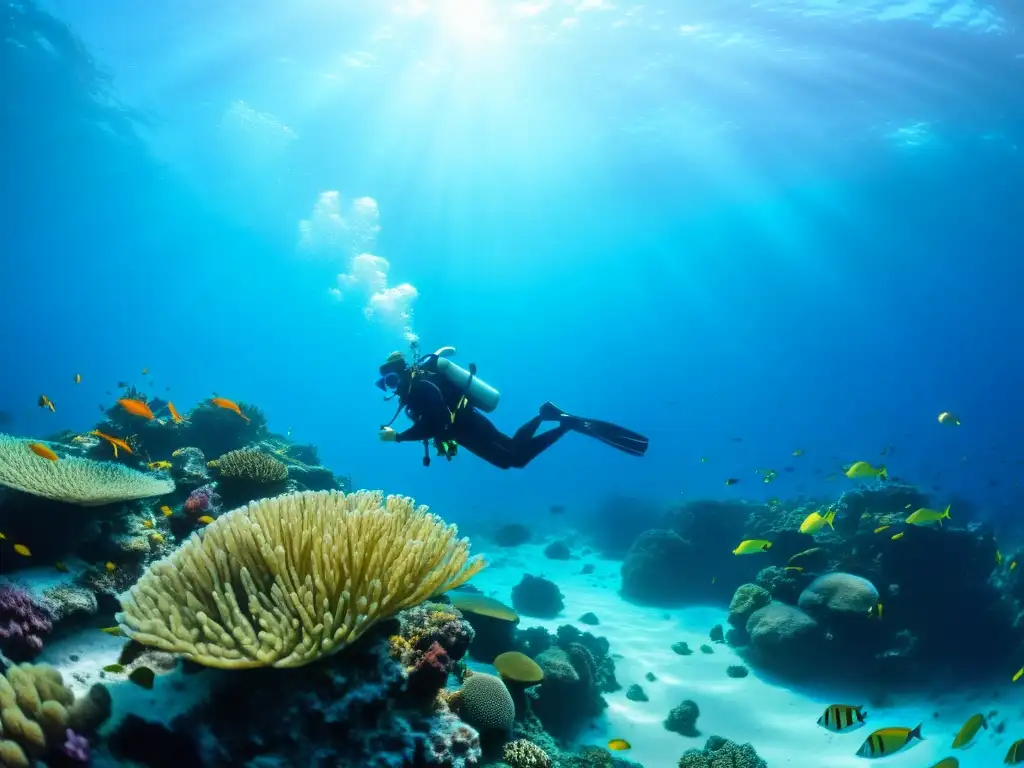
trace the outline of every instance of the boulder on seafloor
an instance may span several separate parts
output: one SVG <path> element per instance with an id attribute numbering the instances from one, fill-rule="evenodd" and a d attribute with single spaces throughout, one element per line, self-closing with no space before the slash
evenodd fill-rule
<path id="1" fill-rule="evenodd" d="M 734 628 L 744 628 L 751 614 L 755 611 L 770 604 L 773 596 L 765 589 L 755 584 L 744 584 L 737 588 L 729 604 L 727 620 Z"/>
<path id="2" fill-rule="evenodd" d="M 564 607 L 563 595 L 556 584 L 542 577 L 524 574 L 523 579 L 511 590 L 512 604 L 515 611 L 523 615 L 534 616 L 540 618 L 555 618 Z"/>
<path id="3" fill-rule="evenodd" d="M 847 573 L 836 572 L 817 577 L 801 594 L 798 601 L 799 608 L 819 622 L 834 623 L 862 622 L 870 620 L 874 616 L 879 597 L 878 591 L 870 581 L 862 577 Z"/>
<path id="4" fill-rule="evenodd" d="M 812 674 L 817 667 L 809 662 L 823 649 L 823 633 L 815 620 L 797 607 L 777 602 L 772 603 L 757 610 L 749 618 L 745 629 L 750 641 L 748 652 L 752 661 L 764 668 L 798 678 Z"/>
<path id="5" fill-rule="evenodd" d="M 758 572 L 754 583 L 768 591 L 773 599 L 786 603 L 795 604 L 800 594 L 813 577 L 800 571 L 791 570 L 778 566 L 768 566 Z"/>

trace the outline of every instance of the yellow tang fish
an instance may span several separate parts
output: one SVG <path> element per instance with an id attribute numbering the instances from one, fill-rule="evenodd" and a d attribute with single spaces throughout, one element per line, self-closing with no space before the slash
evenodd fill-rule
<path id="1" fill-rule="evenodd" d="M 108 560 L 105 564 L 105 568 L 108 572 L 112 572 L 116 569 L 116 565 L 112 562 Z"/>
<path id="2" fill-rule="evenodd" d="M 165 517 L 169 517 L 173 515 L 173 511 L 168 505 L 164 505 L 160 507 L 160 511 L 162 512 Z"/>
<path id="3" fill-rule="evenodd" d="M 172 467 L 171 462 L 164 460 L 160 461 L 156 461 L 147 463 L 147 468 L 151 470 L 157 470 L 168 469 Z"/>
<path id="4" fill-rule="evenodd" d="M 631 749 L 631 743 L 624 739 L 612 739 L 607 744 L 608 749 L 614 751 L 622 751 Z"/>
<path id="5" fill-rule="evenodd" d="M 905 536 L 905 532 L 899 532 L 891 537 L 891 540 L 896 541 L 904 537 Z"/>
<path id="6" fill-rule="evenodd" d="M 834 530 L 834 522 L 837 512 L 836 510 L 829 508 L 824 515 L 817 511 L 810 513 L 800 525 L 799 532 L 805 534 L 815 534 L 827 525 Z"/>
<path id="7" fill-rule="evenodd" d="M 931 767 L 934 768 L 959 768 L 959 760 L 955 757 L 948 757 Z"/>
<path id="8" fill-rule="evenodd" d="M 833 732 L 840 733 L 853 730 L 863 724 L 867 713 L 863 712 L 863 706 L 853 705 L 836 704 L 828 706 L 816 723 Z"/>
<path id="9" fill-rule="evenodd" d="M 155 524 L 154 524 L 153 520 L 149 519 L 144 519 L 142 524 L 144 528 L 150 529 L 153 528 Z"/>
<path id="10" fill-rule="evenodd" d="M 867 462 L 863 461 L 857 461 L 848 468 L 844 474 L 850 479 L 879 478 L 883 480 L 888 479 L 887 469 L 883 464 L 877 469 Z"/>
<path id="11" fill-rule="evenodd" d="M 172 457 L 177 457 L 183 454 L 184 452 L 184 448 L 180 448 L 175 450 L 171 453 Z"/>
<path id="12" fill-rule="evenodd" d="M 939 414 L 937 419 L 940 424 L 947 426 L 960 426 L 961 424 L 960 420 L 953 414 L 949 412 L 943 412 Z"/>
<path id="13" fill-rule="evenodd" d="M 215 521 L 213 517 L 205 515 L 198 518 L 198 522 L 204 525 L 207 525 Z"/>
<path id="14" fill-rule="evenodd" d="M 150 538 L 154 543 L 161 544 L 165 542 L 165 537 L 160 533 L 153 533 Z"/>
<path id="15" fill-rule="evenodd" d="M 733 555 L 744 555 L 767 551 L 772 545 L 771 541 L 763 540 L 743 540 L 733 551 Z"/>
<path id="16" fill-rule="evenodd" d="M 1024 739 L 1019 739 L 1011 745 L 1004 759 L 1004 764 L 1009 765 L 1019 764 L 1024 762 Z"/>
<path id="17" fill-rule="evenodd" d="M 114 627 L 101 628 L 100 632 L 101 631 L 107 634 L 114 636 L 121 636 L 122 632 L 120 626 L 112 626 Z"/>
<path id="18" fill-rule="evenodd" d="M 856 754 L 861 757 L 874 758 L 890 755 L 904 748 L 914 739 L 922 739 L 921 724 L 912 729 L 901 727 L 882 728 L 870 734 Z"/>
<path id="19" fill-rule="evenodd" d="M 1016 683 L 1024 674 L 1024 667 L 1023 667 L 1017 671 L 1012 678 L 1012 682 Z"/>
<path id="20" fill-rule="evenodd" d="M 937 522 L 941 527 L 943 519 L 950 519 L 950 505 L 947 505 L 944 511 L 940 512 L 936 510 L 924 508 L 920 508 L 911 514 L 905 521 L 908 524 L 920 526 L 930 525 Z"/>
<path id="21" fill-rule="evenodd" d="M 987 720 L 983 714 L 978 713 L 971 716 L 964 724 L 959 731 L 952 744 L 953 748 L 959 748 L 966 747 L 972 740 L 981 728 L 988 729 Z"/>
<path id="22" fill-rule="evenodd" d="M 30 557 L 32 553 L 28 547 L 22 544 L 15 544 L 13 548 L 16 553 L 22 556 Z"/>
<path id="23" fill-rule="evenodd" d="M 874 532 L 876 534 L 880 533 L 892 527 L 890 526 L 892 525 L 884 525 L 875 529 Z"/>

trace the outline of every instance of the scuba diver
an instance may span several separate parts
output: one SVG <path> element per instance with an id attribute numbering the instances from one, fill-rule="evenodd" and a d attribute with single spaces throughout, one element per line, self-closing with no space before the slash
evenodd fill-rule
<path id="1" fill-rule="evenodd" d="M 375 383 L 383 392 L 392 394 L 386 399 L 398 398 L 399 407 L 390 423 L 380 427 L 379 438 L 386 442 L 422 442 L 424 446 L 423 466 L 430 466 L 430 444 L 434 445 L 438 455 L 451 460 L 461 446 L 500 469 L 522 468 L 570 431 L 590 436 L 634 456 L 644 456 L 648 446 L 648 438 L 608 422 L 569 415 L 550 402 L 543 403 L 538 414 L 527 422 L 511 437 L 501 432 L 484 414 L 493 411 L 498 405 L 499 393 L 476 376 L 476 366 L 471 364 L 468 371 L 449 360 L 455 352 L 455 347 L 443 347 L 436 352 L 417 359 L 418 352 L 415 344 L 412 351 L 415 362 L 410 365 L 402 352 L 393 352 L 379 369 L 382 377 Z M 399 432 L 390 427 L 404 409 L 413 424 L 409 429 Z M 554 422 L 556 427 L 537 435 L 538 430 L 543 422 Z"/>

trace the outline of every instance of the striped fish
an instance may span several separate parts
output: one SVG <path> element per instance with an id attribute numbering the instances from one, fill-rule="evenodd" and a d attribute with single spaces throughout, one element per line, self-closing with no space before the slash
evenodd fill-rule
<path id="1" fill-rule="evenodd" d="M 861 757 L 876 758 L 892 754 L 902 749 L 910 743 L 914 738 L 922 739 L 921 724 L 912 729 L 900 727 L 884 728 L 873 732 L 865 741 L 856 754 Z M 1022 758 L 1024 758 L 1024 750 L 1022 750 Z"/>
<path id="2" fill-rule="evenodd" d="M 1004 764 L 1009 765 L 1014 765 L 1024 763 L 1024 739 L 1021 739 L 1014 742 L 1009 749 L 1004 760 Z"/>
<path id="3" fill-rule="evenodd" d="M 863 723 L 866 716 L 862 706 L 835 704 L 827 707 L 816 723 L 833 732 L 840 733 L 855 729 Z"/>

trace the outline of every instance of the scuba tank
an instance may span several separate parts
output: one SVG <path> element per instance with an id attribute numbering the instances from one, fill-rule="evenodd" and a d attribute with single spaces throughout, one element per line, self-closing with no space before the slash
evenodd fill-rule
<path id="1" fill-rule="evenodd" d="M 453 362 L 449 357 L 455 353 L 455 347 L 443 347 L 431 355 L 427 356 L 433 368 L 443 375 L 451 383 L 463 393 L 472 406 L 482 411 L 489 413 L 494 411 L 498 405 L 501 394 L 494 388 L 476 376 L 476 364 L 470 364 L 469 371 Z"/>

